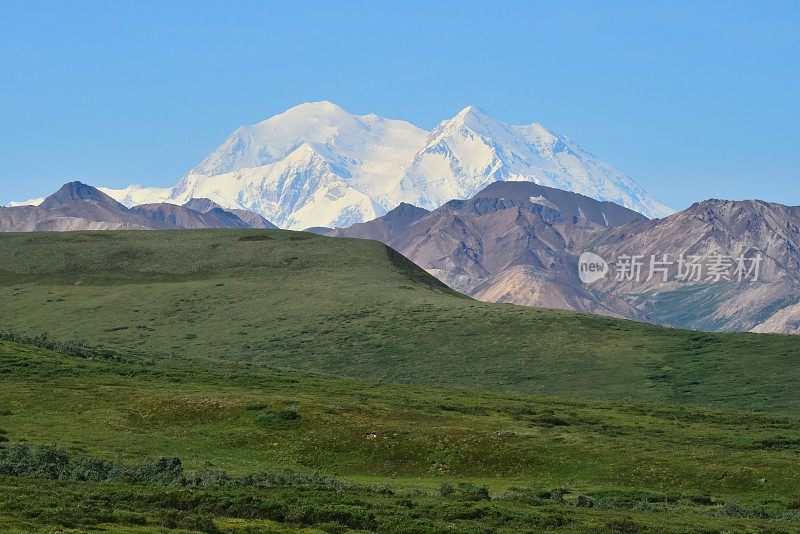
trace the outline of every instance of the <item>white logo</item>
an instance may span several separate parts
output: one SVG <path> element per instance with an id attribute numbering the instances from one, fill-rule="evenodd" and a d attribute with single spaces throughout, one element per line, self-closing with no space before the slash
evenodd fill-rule
<path id="1" fill-rule="evenodd" d="M 580 256 L 578 265 L 579 271 L 579 279 L 585 284 L 590 284 L 603 279 L 609 270 L 609 265 L 603 258 L 591 252 L 585 252 Z"/>

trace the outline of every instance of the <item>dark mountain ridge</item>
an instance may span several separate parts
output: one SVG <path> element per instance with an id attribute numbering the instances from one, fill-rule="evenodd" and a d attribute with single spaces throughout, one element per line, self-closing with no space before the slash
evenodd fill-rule
<path id="1" fill-rule="evenodd" d="M 139 229 L 162 229 L 239 228 L 276 228 L 273 224 L 257 214 L 243 210 L 226 210 L 207 199 L 192 199 L 189 204 L 201 209 L 166 203 L 147 204 L 128 208 L 96 188 L 75 180 L 64 185 L 57 191 L 44 199 L 39 206 L 0 207 L 0 231 L 10 232 Z"/>

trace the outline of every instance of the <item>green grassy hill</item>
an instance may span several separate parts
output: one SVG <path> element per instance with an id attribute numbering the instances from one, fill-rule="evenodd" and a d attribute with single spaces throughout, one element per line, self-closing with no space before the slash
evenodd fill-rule
<path id="1" fill-rule="evenodd" d="M 224 360 L 385 381 L 653 402 L 688 403 L 752 410 L 796 412 L 800 407 L 800 338 L 743 334 L 708 334 L 674 330 L 589 315 L 476 302 L 452 292 L 382 244 L 360 240 L 332 239 L 292 231 L 202 231 L 0 234 L 0 330 L 48 334 L 57 340 L 77 339 L 122 350 L 145 352 L 155 359 L 179 356 L 208 361 Z"/>

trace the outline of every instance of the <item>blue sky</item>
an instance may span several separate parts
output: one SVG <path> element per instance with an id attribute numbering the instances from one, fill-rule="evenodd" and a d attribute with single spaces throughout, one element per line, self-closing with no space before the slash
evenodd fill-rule
<path id="1" fill-rule="evenodd" d="M 518 124 L 537 122 L 570 136 L 585 148 L 621 169 L 668 205 L 680 209 L 702 198 L 758 198 L 800 205 L 800 2 L 794 0 L 651 2 L 463 2 L 265 2 L 122 2 L 48 2 L 0 0 L 0 203 L 44 195 L 77 178 L 95 185 L 171 185 L 239 125 L 256 122 L 304 101 L 332 100 L 353 113 L 376 113 L 429 128 L 471 103 L 501 120 Z"/>

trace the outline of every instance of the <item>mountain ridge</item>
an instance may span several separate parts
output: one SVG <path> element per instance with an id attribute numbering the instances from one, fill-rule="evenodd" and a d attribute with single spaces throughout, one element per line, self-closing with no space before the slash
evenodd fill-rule
<path id="1" fill-rule="evenodd" d="M 795 313 L 800 307 L 800 208 L 754 200 L 740 201 L 709 199 L 666 218 L 650 220 L 613 203 L 601 202 L 579 194 L 523 182 L 494 182 L 468 200 L 454 200 L 400 227 L 387 217 L 329 232 L 325 235 L 376 239 L 387 243 L 454 288 L 480 300 L 599 313 L 669 326 L 703 330 L 800 333 L 800 324 Z M 763 256 L 758 279 L 744 283 L 723 278 L 710 284 L 705 279 L 682 281 L 678 278 L 677 256 L 697 256 L 702 269 L 708 270 L 714 254 L 729 257 L 732 269 L 735 259 L 744 256 L 743 262 L 753 262 L 758 253 Z M 585 252 L 593 252 L 608 261 L 611 274 L 589 285 L 579 279 L 579 257 Z M 641 278 L 616 280 L 621 257 L 637 257 L 642 269 Z M 664 280 L 648 276 L 649 262 L 666 254 L 673 259 Z"/>
<path id="2" fill-rule="evenodd" d="M 78 181 L 66 183 L 54 193 L 45 198 L 39 205 L 23 205 L 8 207 L 0 207 L 0 232 L 99 230 L 137 229 L 142 230 L 170 229 L 233 228 L 275 228 L 271 223 L 259 215 L 242 210 L 231 211 L 225 210 L 206 199 L 199 199 L 195 204 L 206 209 L 200 211 L 184 206 L 163 202 L 138 205 L 128 208 L 97 188 Z"/>
<path id="3" fill-rule="evenodd" d="M 125 210 L 124 206 L 110 196 L 95 188 L 78 181 L 72 181 L 63 185 L 55 192 L 44 198 L 38 207 L 45 209 L 55 209 L 63 207 L 75 201 L 91 201 L 99 205 L 102 205 L 112 209 L 116 209 Z"/>
<path id="4" fill-rule="evenodd" d="M 566 308 L 649 321 L 649 316 L 614 296 L 596 295 L 582 286 L 578 278 L 577 259 L 572 253 L 600 231 L 632 221 L 647 220 L 643 215 L 610 202 L 600 202 L 585 196 L 527 182 L 494 182 L 468 200 L 452 200 L 428 213 L 418 212 L 413 220 L 396 222 L 393 217 L 385 216 L 374 221 L 326 233 L 334 237 L 355 237 L 382 240 L 455 289 L 483 300 L 509 302 L 541 307 Z M 511 296 L 511 285 L 539 288 L 525 296 Z"/>
<path id="5" fill-rule="evenodd" d="M 402 120 L 384 118 L 374 114 L 353 115 L 329 101 L 303 103 L 258 123 L 237 128 L 213 151 L 201 160 L 173 188 L 148 188 L 137 186 L 102 190 L 127 206 L 159 202 L 184 203 L 193 198 L 209 198 L 227 209 L 248 209 L 285 228 L 345 227 L 381 216 L 404 201 L 431 210 L 454 198 L 468 198 L 494 181 L 527 181 L 578 192 L 594 198 L 613 201 L 651 216 L 662 216 L 673 212 L 651 197 L 632 180 L 565 137 L 536 124 L 517 126 L 497 121 L 478 108 L 470 105 L 428 132 Z"/>

